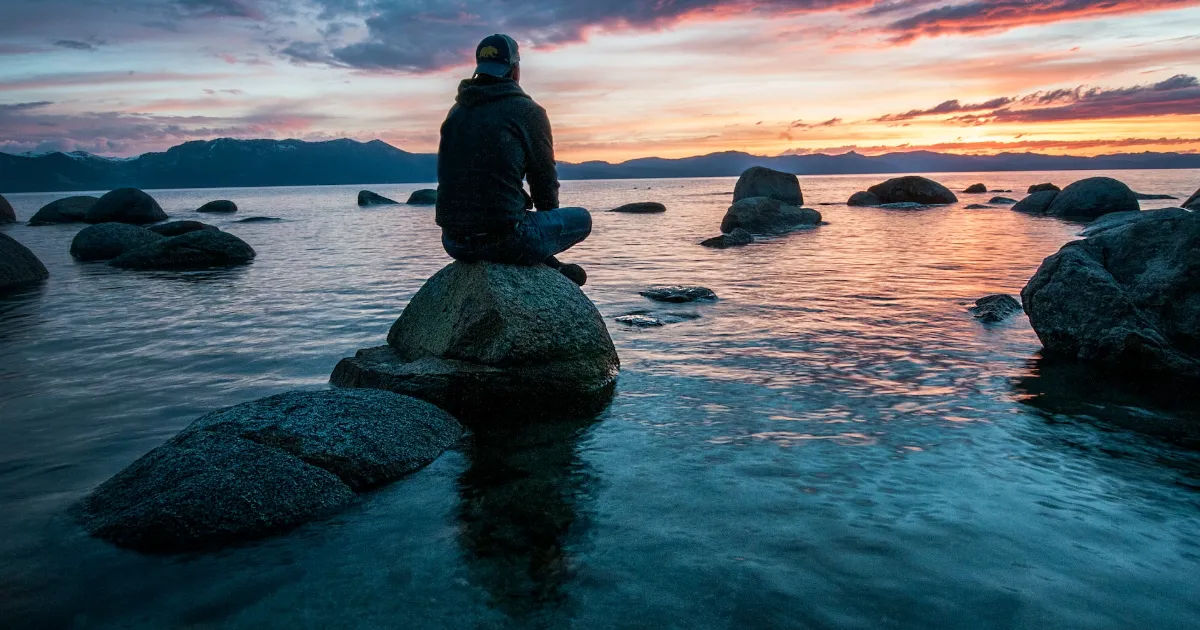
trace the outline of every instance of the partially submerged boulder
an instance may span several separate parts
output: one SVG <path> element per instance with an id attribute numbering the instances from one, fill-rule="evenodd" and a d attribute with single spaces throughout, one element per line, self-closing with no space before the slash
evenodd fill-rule
<path id="1" fill-rule="evenodd" d="M 1200 190 L 1196 190 L 1198 191 L 1190 197 L 1182 204 L 1182 207 L 1193 210 L 1200 210 Z"/>
<path id="2" fill-rule="evenodd" d="M 877 206 L 883 203 L 875 194 L 865 191 L 860 191 L 853 194 L 848 201 L 847 205 L 856 207 Z"/>
<path id="3" fill-rule="evenodd" d="M 78 516 L 89 533 L 120 546 L 148 552 L 170 552 L 200 549 L 265 537 L 337 511 L 353 501 L 355 491 L 399 478 L 425 465 L 461 437 L 463 429 L 452 417 L 426 402 L 385 392 L 366 390 L 290 392 L 206 414 L 168 442 L 150 452 L 100 486 L 79 505 Z"/>
<path id="4" fill-rule="evenodd" d="M 612 209 L 610 212 L 620 213 L 641 214 L 649 214 L 662 213 L 666 211 L 665 205 L 657 202 L 637 202 L 626 204 Z"/>
<path id="5" fill-rule="evenodd" d="M 970 186 L 964 190 L 964 193 L 969 194 L 984 194 L 989 192 L 988 188 L 982 183 L 978 183 Z"/>
<path id="6" fill-rule="evenodd" d="M 661 327 L 665 325 L 664 320 L 640 313 L 636 313 L 616 317 L 615 321 L 627 326 L 640 328 Z"/>
<path id="7" fill-rule="evenodd" d="M 155 199 L 143 191 L 133 188 L 123 188 L 111 191 L 102 196 L 85 214 L 85 223 L 96 224 L 113 222 L 137 225 L 143 225 L 161 222 L 168 218 Z"/>
<path id="8" fill-rule="evenodd" d="M 1068 186 L 1055 197 L 1046 213 L 1053 216 L 1080 219 L 1092 219 L 1104 214 L 1116 212 L 1137 211 L 1141 209 L 1136 194 L 1124 183 L 1108 177 L 1095 177 L 1078 181 Z"/>
<path id="9" fill-rule="evenodd" d="M 707 239 L 699 243 L 703 246 L 713 248 L 722 249 L 747 245 L 754 242 L 754 238 L 752 234 L 744 229 L 740 228 L 735 228 L 730 233 Z"/>
<path id="10" fill-rule="evenodd" d="M 893 203 L 888 203 L 877 206 L 882 209 L 895 210 L 903 210 L 907 211 L 912 210 L 921 210 L 930 209 L 930 205 L 914 202 L 897 202 Z"/>
<path id="11" fill-rule="evenodd" d="M 74 238 L 69 251 L 73 257 L 81 261 L 98 261 L 109 260 L 163 239 L 163 236 L 143 227 L 116 222 L 112 223 L 101 223 L 83 228 Z"/>
<path id="12" fill-rule="evenodd" d="M 987 203 L 991 204 L 995 204 L 1012 205 L 1018 203 L 1017 200 L 1005 197 L 1001 197 L 997 196 L 999 197 L 994 197 Z"/>
<path id="13" fill-rule="evenodd" d="M 14 209 L 8 201 L 0 194 L 0 224 L 10 223 L 14 223 L 17 221 Z"/>
<path id="14" fill-rule="evenodd" d="M 867 190 L 873 194 L 881 201 L 880 205 L 898 203 L 913 203 L 931 205 L 958 203 L 958 197 L 943 185 L 927 178 L 916 176 L 906 176 L 890 179 Z"/>
<path id="15" fill-rule="evenodd" d="M 801 228 L 814 227 L 821 223 L 821 213 L 811 209 L 794 207 L 775 199 L 764 197 L 752 197 L 737 201 L 728 210 L 721 223 L 721 232 L 728 233 L 740 228 L 754 234 L 780 234 Z"/>
<path id="16" fill-rule="evenodd" d="M 187 220 L 179 220 L 148 226 L 146 229 L 166 237 L 171 237 L 180 235 L 199 230 L 215 230 L 219 229 L 214 226 L 197 221 Z"/>
<path id="17" fill-rule="evenodd" d="M 993 207 L 989 205 L 983 204 L 971 204 L 967 206 L 966 205 L 965 209 L 992 209 Z"/>
<path id="18" fill-rule="evenodd" d="M 200 213 L 211 213 L 228 214 L 235 213 L 239 210 L 237 206 L 233 201 L 227 200 L 216 200 L 205 203 L 196 211 Z"/>
<path id="19" fill-rule="evenodd" d="M 1044 183 L 1030 186 L 1027 192 L 1030 195 L 1041 192 L 1060 192 L 1061 188 L 1051 183 Z"/>
<path id="20" fill-rule="evenodd" d="M 735 186 L 733 199 L 735 203 L 744 199 L 763 197 L 776 200 L 791 206 L 801 206 L 804 202 L 803 196 L 798 179 L 794 174 L 783 172 L 760 166 L 754 166 L 743 172 Z"/>
<path id="21" fill-rule="evenodd" d="M 358 193 L 357 202 L 359 206 L 388 205 L 394 205 L 399 203 L 391 199 L 370 191 L 363 190 Z"/>
<path id="22" fill-rule="evenodd" d="M 718 299 L 717 295 L 709 288 L 698 286 L 692 286 L 672 285 L 651 287 L 641 292 L 642 296 L 655 301 L 671 303 L 682 303 L 700 301 L 714 301 Z"/>
<path id="23" fill-rule="evenodd" d="M 435 274 L 413 298 L 389 332 L 388 345 L 359 351 L 354 357 L 341 360 L 330 378 L 338 386 L 379 388 L 420 397 L 446 409 L 476 428 L 539 417 L 557 417 L 594 410 L 609 401 L 619 370 L 619 360 L 604 321 L 594 305 L 575 284 L 550 267 L 454 262 Z"/>
<path id="24" fill-rule="evenodd" d="M 257 223 L 278 222 L 282 222 L 283 218 L 258 216 L 253 216 L 235 221 L 235 223 Z"/>
<path id="25" fill-rule="evenodd" d="M 1139 201 L 1144 200 L 1175 200 L 1179 197 L 1167 194 L 1148 194 L 1134 191 L 1135 196 Z"/>
<path id="26" fill-rule="evenodd" d="M 1059 193 L 1056 191 L 1044 191 L 1031 194 L 1014 205 L 1012 210 L 1023 213 L 1040 215 L 1045 214 Z"/>
<path id="27" fill-rule="evenodd" d="M 1200 380 L 1200 215 L 1180 208 L 1148 212 L 1064 246 L 1058 253 L 1046 259 L 1021 293 L 1024 308 L 1048 356 L 1062 356 L 1088 361 L 1116 370 L 1134 374 L 1147 373 L 1190 381 Z"/>
<path id="28" fill-rule="evenodd" d="M 26 247 L 7 235 L 0 233 L 0 292 L 18 288 L 44 280 L 50 276 L 42 262 Z"/>
<path id="29" fill-rule="evenodd" d="M 406 203 L 409 205 L 435 205 L 437 201 L 438 190 L 434 189 L 420 189 L 410 194 Z M 361 205 L 361 197 L 360 204 Z"/>
<path id="30" fill-rule="evenodd" d="M 87 212 L 100 199 L 92 196 L 73 196 L 54 201 L 42 207 L 27 223 L 31 226 L 40 226 L 56 224 L 83 223 Z"/>
<path id="31" fill-rule="evenodd" d="M 250 262 L 257 255 L 252 247 L 232 234 L 217 230 L 202 229 L 154 242 L 116 257 L 109 262 L 111 266 L 131 269 L 154 270 L 189 270 L 238 265 Z"/>
<path id="32" fill-rule="evenodd" d="M 976 301 L 974 306 L 969 309 L 976 318 L 986 323 L 996 323 L 1004 320 L 1022 311 L 1022 304 L 1015 298 L 1006 294 L 996 294 L 987 296 Z"/>

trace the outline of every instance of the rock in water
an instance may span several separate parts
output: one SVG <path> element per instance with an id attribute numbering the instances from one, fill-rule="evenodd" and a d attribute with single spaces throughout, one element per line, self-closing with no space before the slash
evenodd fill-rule
<path id="1" fill-rule="evenodd" d="M 878 206 L 883 203 L 877 196 L 872 193 L 865 191 L 860 191 L 853 194 L 848 201 L 846 205 L 859 207 L 872 206 Z"/>
<path id="2" fill-rule="evenodd" d="M 924 210 L 930 208 L 931 206 L 924 204 L 913 202 L 898 202 L 892 203 L 882 204 L 878 207 L 882 209 L 897 210 Z"/>
<path id="3" fill-rule="evenodd" d="M 1140 210 L 1140 205 L 1134 192 L 1125 184 L 1115 179 L 1104 177 L 1096 177 L 1082 180 L 1069 185 L 1055 197 L 1046 213 L 1055 216 L 1069 218 L 1092 219 L 1104 214 L 1116 212 L 1136 211 Z"/>
<path id="4" fill-rule="evenodd" d="M 358 193 L 358 198 L 357 202 L 359 206 L 388 205 L 398 204 L 398 202 L 382 196 L 370 191 L 363 190 Z"/>
<path id="5" fill-rule="evenodd" d="M 1183 208 L 1194 210 L 1200 210 L 1200 190 L 1196 190 L 1198 191 L 1194 194 L 1186 201 L 1182 205 Z"/>
<path id="6" fill-rule="evenodd" d="M 1175 200 L 1179 198 L 1168 194 L 1150 194 L 1140 193 L 1135 191 L 1134 194 L 1138 200 Z"/>
<path id="7" fill-rule="evenodd" d="M 1181 209 L 1151 211 L 1147 216 L 1097 232 L 1085 240 L 1069 243 L 1056 254 L 1046 259 L 1021 293 L 1024 308 L 1047 354 L 1081 359 L 1129 373 L 1149 372 L 1190 381 L 1200 379 L 1200 215 Z"/>
<path id="8" fill-rule="evenodd" d="M 735 186 L 733 199 L 735 203 L 744 199 L 763 197 L 773 199 L 791 206 L 801 206 L 804 202 L 803 195 L 798 180 L 795 175 L 759 166 L 754 166 L 743 172 Z"/>
<path id="9" fill-rule="evenodd" d="M 8 201 L 0 194 L 0 224 L 10 223 L 14 223 L 17 221 L 14 209 Z"/>
<path id="10" fill-rule="evenodd" d="M 30 220 L 28 226 L 41 226 L 54 224 L 85 223 L 86 212 L 100 199 L 90 196 L 72 196 L 52 202 L 42 207 Z"/>
<path id="11" fill-rule="evenodd" d="M 1056 191 L 1041 191 L 1030 195 L 1013 206 L 1012 210 L 1019 212 L 1030 214 L 1046 214 L 1046 212 L 1059 193 Z"/>
<path id="12" fill-rule="evenodd" d="M 1030 195 L 1041 192 L 1060 192 L 1061 188 L 1051 183 L 1044 183 L 1030 186 L 1027 192 Z"/>
<path id="13" fill-rule="evenodd" d="M 171 237 L 199 230 L 218 230 L 215 226 L 209 225 L 198 221 L 184 220 L 179 220 L 153 225 L 146 228 L 151 231 L 166 237 Z"/>
<path id="14" fill-rule="evenodd" d="M 165 221 L 168 217 L 155 200 L 145 192 L 132 188 L 124 188 L 111 191 L 100 198 L 85 214 L 85 223 L 96 224 L 113 222 L 137 225 L 144 225 Z"/>
<path id="15" fill-rule="evenodd" d="M 999 204 L 1010 205 L 1018 203 L 1017 200 L 1005 197 L 994 197 L 987 203 L 992 204 Z"/>
<path id="16" fill-rule="evenodd" d="M 754 238 L 751 233 L 741 228 L 736 228 L 729 233 L 707 239 L 701 242 L 702 246 L 713 248 L 722 249 L 747 245 L 754 242 Z"/>
<path id="17" fill-rule="evenodd" d="M 268 217 L 256 216 L 234 221 L 237 223 L 255 223 L 278 222 L 284 221 L 283 219 L 274 217 Z"/>
<path id="18" fill-rule="evenodd" d="M 984 184 L 981 183 L 972 185 L 965 190 L 964 193 L 969 194 L 984 194 L 990 191 L 988 189 Z"/>
<path id="19" fill-rule="evenodd" d="M 421 189 L 411 193 L 406 203 L 409 205 L 435 205 L 437 202 L 437 189 Z M 363 205 L 360 197 L 360 205 Z"/>
<path id="20" fill-rule="evenodd" d="M 644 328 L 647 327 L 660 327 L 664 326 L 663 320 L 639 313 L 620 316 L 615 318 L 617 322 L 628 326 Z"/>
<path id="21" fill-rule="evenodd" d="M 415 295 L 389 333 L 388 345 L 359 351 L 354 357 L 341 360 L 330 378 L 338 386 L 379 388 L 415 396 L 444 407 L 474 427 L 593 411 L 608 402 L 621 365 L 601 314 L 578 286 L 550 267 L 454 262 L 435 274 Z"/>
<path id="22" fill-rule="evenodd" d="M 82 261 L 96 261 L 109 260 L 163 239 L 163 236 L 142 227 L 120 223 L 102 223 L 84 228 L 73 239 L 70 249 L 71 256 Z"/>
<path id="23" fill-rule="evenodd" d="M 256 257 L 256 252 L 245 242 L 229 233 L 216 230 L 203 229 L 164 239 L 125 253 L 111 260 L 109 264 L 115 267 L 148 270 L 187 270 L 229 266 L 247 263 Z"/>
<path id="24" fill-rule="evenodd" d="M 997 294 L 984 297 L 976 301 L 974 306 L 969 309 L 977 319 L 987 323 L 994 323 L 1002 321 L 1022 311 L 1022 304 L 1012 296 L 1005 294 Z"/>
<path id="25" fill-rule="evenodd" d="M 655 202 L 638 202 L 623 205 L 613 209 L 609 212 L 639 214 L 645 214 L 662 213 L 666 211 L 665 205 Z"/>
<path id="26" fill-rule="evenodd" d="M 44 280 L 49 277 L 48 271 L 38 258 L 27 248 L 15 240 L 5 234 L 0 234 L 0 292 L 7 291 Z"/>
<path id="27" fill-rule="evenodd" d="M 931 205 L 940 204 L 949 204 L 958 202 L 957 196 L 944 186 L 927 178 L 916 176 L 907 176 L 890 179 L 869 189 L 883 204 L 902 203 L 914 203 Z"/>
<path id="28" fill-rule="evenodd" d="M 754 234 L 782 234 L 799 228 L 814 227 L 821 222 L 821 214 L 815 210 L 790 206 L 778 200 L 765 197 L 751 197 L 735 202 L 729 209 L 723 219 L 720 231 L 727 233 L 739 228 Z"/>
<path id="29" fill-rule="evenodd" d="M 712 301 L 718 299 L 716 293 L 707 288 L 698 286 L 687 286 L 674 285 L 653 287 L 639 293 L 644 297 L 655 301 L 673 303 L 682 303 L 700 301 Z"/>
<path id="30" fill-rule="evenodd" d="M 981 204 L 970 204 L 964 209 L 992 209 L 992 206 Z"/>
<path id="31" fill-rule="evenodd" d="M 227 200 L 215 200 L 206 203 L 196 210 L 200 213 L 215 213 L 228 214 L 235 213 L 239 210 L 237 206 L 234 202 Z"/>

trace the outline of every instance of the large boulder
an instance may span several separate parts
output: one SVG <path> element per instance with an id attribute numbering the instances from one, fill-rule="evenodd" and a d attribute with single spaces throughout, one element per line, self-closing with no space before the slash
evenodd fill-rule
<path id="1" fill-rule="evenodd" d="M 337 386 L 378 388 L 420 397 L 444 408 L 476 427 L 541 417 L 554 417 L 593 410 L 608 402 L 619 370 L 619 360 L 601 314 L 578 286 L 550 267 L 454 262 L 434 275 L 416 294 L 391 329 L 386 346 L 362 350 L 338 363 L 330 379 Z"/>
<path id="2" fill-rule="evenodd" d="M 387 392 L 367 390 L 291 392 L 216 411 L 200 418 L 164 445 L 156 448 L 98 487 L 78 508 L 80 520 L 89 533 L 123 547 L 155 553 L 194 550 L 263 537 L 333 513 L 354 500 L 354 492 L 398 478 L 424 466 L 461 437 L 463 429 L 453 417 L 425 402 Z"/>
<path id="3" fill-rule="evenodd" d="M 1048 356 L 1065 356 L 1088 361 L 1133 374 L 1150 373 L 1193 381 L 1200 380 L 1200 215 L 1180 208 L 1143 213 L 1064 246 L 1058 253 L 1046 259 L 1021 293 L 1023 306 Z"/>
<path id="4" fill-rule="evenodd" d="M 730 233 L 739 228 L 754 234 L 781 234 L 800 228 L 813 227 L 819 224 L 822 218 L 820 213 L 811 209 L 792 206 L 778 200 L 766 197 L 752 197 L 737 201 L 729 208 L 721 223 L 721 232 Z"/>
<path id="5" fill-rule="evenodd" d="M 1014 205 L 1011 210 L 1024 213 L 1041 215 L 1045 214 L 1059 193 L 1056 191 L 1042 191 L 1031 194 Z"/>
<path id="6" fill-rule="evenodd" d="M 735 186 L 733 199 L 735 203 L 744 199 L 763 197 L 773 199 L 788 205 L 795 206 L 803 205 L 804 201 L 798 179 L 795 175 L 759 166 L 754 166 L 743 172 Z"/>
<path id="7" fill-rule="evenodd" d="M 14 209 L 8 201 L 0 194 L 0 224 L 10 223 L 14 223 L 17 221 Z"/>
<path id="8" fill-rule="evenodd" d="M 6 234 L 0 234 L 0 292 L 24 286 L 44 280 L 49 276 L 48 271 L 38 258 L 27 248 Z"/>
<path id="9" fill-rule="evenodd" d="M 883 203 L 877 196 L 872 193 L 865 191 L 860 191 L 853 194 L 848 200 L 847 205 L 857 207 L 879 206 Z"/>
<path id="10" fill-rule="evenodd" d="M 132 188 L 123 188 L 111 191 L 100 198 L 85 214 L 85 222 L 93 224 L 113 222 L 137 225 L 143 225 L 161 222 L 168 218 L 155 199 L 143 191 Z"/>
<path id="11" fill-rule="evenodd" d="M 1198 191 L 1195 193 L 1182 204 L 1182 207 L 1189 209 L 1196 210 L 1200 210 L 1200 190 L 1196 190 Z"/>
<path id="12" fill-rule="evenodd" d="M 235 213 L 239 210 L 237 206 L 233 201 L 227 200 L 216 200 L 205 203 L 196 211 L 200 213 L 211 213 L 228 214 Z"/>
<path id="13" fill-rule="evenodd" d="M 406 203 L 409 205 L 435 205 L 437 202 L 438 191 L 435 189 L 420 189 L 411 193 Z"/>
<path id="14" fill-rule="evenodd" d="M 646 214 L 663 213 L 667 211 L 665 205 L 657 202 L 635 202 L 613 208 L 610 212 L 620 213 L 641 214 Z"/>
<path id="15" fill-rule="evenodd" d="M 103 223 L 86 227 L 76 234 L 71 244 L 70 252 L 73 257 L 82 261 L 96 261 L 109 260 L 163 239 L 163 236 L 142 227 L 120 223 Z"/>
<path id="16" fill-rule="evenodd" d="M 1136 195 L 1126 184 L 1114 179 L 1105 177 L 1095 177 L 1078 181 L 1068 186 L 1057 195 L 1047 210 L 1046 214 L 1059 217 L 1081 219 L 1093 219 L 1104 214 L 1118 212 L 1136 211 L 1141 208 Z"/>
<path id="17" fill-rule="evenodd" d="M 1030 186 L 1027 192 L 1030 195 L 1041 192 L 1060 192 L 1061 188 L 1051 183 L 1044 183 L 1042 184 L 1036 184 Z"/>
<path id="18" fill-rule="evenodd" d="M 201 229 L 151 243 L 143 247 L 126 252 L 112 259 L 108 264 L 122 268 L 150 270 L 186 270 L 239 265 L 250 261 L 257 255 L 252 247 L 232 234 L 214 229 Z"/>
<path id="19" fill-rule="evenodd" d="M 884 204 L 901 203 L 914 203 L 931 205 L 936 204 L 949 204 L 958 202 L 957 196 L 944 186 L 932 180 L 918 176 L 907 176 L 890 179 L 867 190 L 874 195 Z"/>
<path id="20" fill-rule="evenodd" d="M 73 196 L 54 201 L 42 207 L 30 220 L 28 226 L 40 226 L 56 224 L 83 223 L 87 212 L 100 198 L 89 196 Z"/>
<path id="21" fill-rule="evenodd" d="M 199 230 L 219 230 L 214 226 L 197 221 L 187 220 L 178 220 L 154 225 L 146 227 L 148 230 L 166 237 L 172 237 Z"/>
<path id="22" fill-rule="evenodd" d="M 365 190 L 358 192 L 357 204 L 362 207 L 378 205 L 395 205 L 399 203 L 396 201 L 373 192 Z"/>

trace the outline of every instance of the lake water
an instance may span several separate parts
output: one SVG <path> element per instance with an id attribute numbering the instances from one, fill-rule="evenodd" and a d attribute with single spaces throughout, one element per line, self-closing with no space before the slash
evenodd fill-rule
<path id="1" fill-rule="evenodd" d="M 210 199 L 231 198 L 242 208 L 237 216 L 204 218 L 250 242 L 260 255 L 244 268 L 194 273 L 138 273 L 72 261 L 67 247 L 80 226 L 4 227 L 39 256 L 53 275 L 43 287 L 0 300 L 0 626 L 7 628 L 797 627 L 898 628 L 1200 628 L 1200 457 L 1195 406 L 1131 394 L 1082 372 L 1039 362 L 1040 345 L 1024 316 L 990 327 L 973 320 L 965 306 L 987 293 L 1018 293 L 1042 260 L 1074 237 L 1081 226 L 1000 209 L 965 210 L 993 195 L 962 195 L 962 204 L 918 212 L 827 206 L 884 177 L 802 177 L 807 204 L 823 212 L 828 225 L 732 250 L 703 249 L 696 243 L 717 233 L 734 179 L 565 182 L 562 203 L 596 210 L 594 236 L 561 258 L 587 267 L 587 292 L 604 314 L 623 363 L 612 406 L 592 421 L 537 428 L 484 442 L 469 439 L 408 479 L 362 496 L 350 509 L 282 536 L 216 553 L 147 557 L 89 538 L 70 520 L 69 507 L 97 485 L 207 411 L 288 390 L 323 388 L 338 359 L 383 342 L 389 327 L 421 284 L 446 263 L 430 207 L 356 207 L 356 187 L 154 191 L 173 218 L 197 218 L 191 210 Z M 957 191 L 977 181 L 1018 191 L 1047 180 L 1063 185 L 1090 173 L 949 174 L 935 177 Z M 1200 171 L 1137 171 L 1114 174 L 1139 191 L 1187 196 L 1200 184 Z M 651 304 L 637 294 L 648 285 L 706 285 L 722 297 L 717 303 L 677 306 Z M 700 317 L 654 329 L 627 329 L 612 318 L 638 310 Z M 643 199 L 666 203 L 665 215 L 620 215 L 598 211 Z M 22 220 L 59 194 L 11 195 Z M 418 185 L 371 187 L 400 200 Z M 235 217 L 279 216 L 281 223 L 234 224 Z"/>

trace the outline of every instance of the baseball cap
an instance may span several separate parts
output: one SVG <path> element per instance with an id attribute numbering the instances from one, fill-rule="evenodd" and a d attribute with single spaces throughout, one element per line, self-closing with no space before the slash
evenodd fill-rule
<path id="1" fill-rule="evenodd" d="M 520 60 L 517 42 L 508 36 L 503 34 L 494 34 L 483 39 L 476 48 L 476 65 L 475 73 L 501 78 L 505 77 Z"/>

